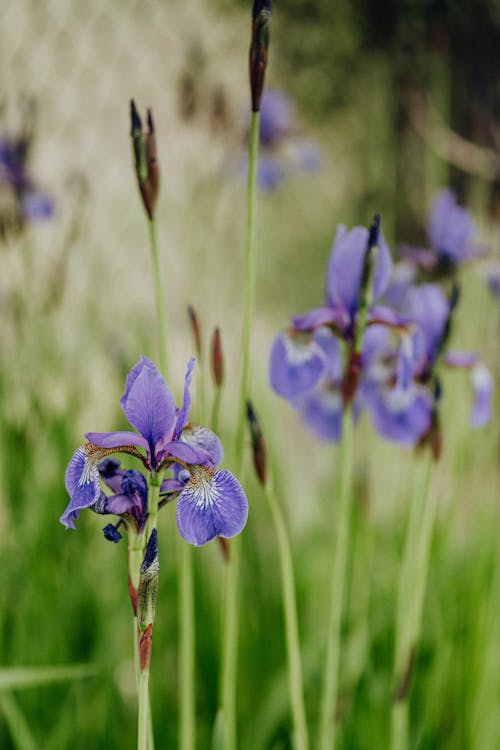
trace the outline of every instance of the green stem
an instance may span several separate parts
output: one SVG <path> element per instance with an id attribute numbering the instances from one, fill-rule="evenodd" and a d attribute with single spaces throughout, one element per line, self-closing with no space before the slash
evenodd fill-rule
<path id="1" fill-rule="evenodd" d="M 211 420 L 211 429 L 216 433 L 218 432 L 218 428 L 219 416 L 221 400 L 222 389 L 220 387 L 216 387 L 214 397 L 212 409 Z"/>
<path id="2" fill-rule="evenodd" d="M 195 696 L 194 684 L 195 680 L 194 667 L 195 639 L 194 614 L 193 559 L 191 546 L 182 541 L 180 552 L 179 608 L 180 616 L 180 711 L 179 744 L 180 750 L 191 750 L 195 749 L 196 735 Z"/>
<path id="3" fill-rule="evenodd" d="M 354 440 L 352 416 L 350 410 L 346 410 L 343 417 L 339 464 L 341 472 L 339 505 L 336 540 L 331 581 L 329 624 L 321 706 L 320 733 L 320 750 L 333 750 L 335 742 L 335 722 L 337 705 L 341 639 L 340 637 L 349 540 L 352 510 L 352 485 L 354 458 L 353 444 Z"/>
<path id="4" fill-rule="evenodd" d="M 139 707 L 138 730 L 138 750 L 148 750 L 149 722 L 149 668 L 141 672 L 139 682 Z"/>
<path id="5" fill-rule="evenodd" d="M 243 461 L 243 449 L 245 426 L 246 400 L 248 396 L 250 376 L 250 350 L 255 292 L 255 227 L 256 183 L 259 141 L 260 113 L 252 111 L 249 140 L 249 158 L 247 192 L 247 225 L 246 248 L 245 303 L 243 331 L 242 368 L 238 418 L 235 447 L 235 463 L 237 474 L 241 473 Z M 223 645 L 221 687 L 221 699 L 226 741 L 225 750 L 236 750 L 237 744 L 236 721 L 236 690 L 239 607 L 238 593 L 239 589 L 240 539 L 236 538 L 231 541 L 231 559 L 226 567 L 224 620 L 223 627 Z"/>
<path id="6" fill-rule="evenodd" d="M 409 700 L 414 654 L 420 638 L 424 602 L 430 558 L 431 546 L 437 504 L 435 478 L 431 483 L 431 458 L 426 456 L 424 467 L 419 465 L 407 528 L 397 598 L 394 669 L 394 693 L 391 722 L 391 750 L 404 750 L 408 747 L 409 715 Z"/>
<path id="7" fill-rule="evenodd" d="M 271 482 L 265 486 L 265 492 L 275 527 L 278 542 L 281 570 L 283 607 L 285 624 L 288 664 L 289 689 L 294 729 L 294 750 L 308 750 L 309 744 L 304 697 L 296 598 L 292 556 L 285 521 Z"/>
<path id="8" fill-rule="evenodd" d="M 150 244 L 153 262 L 153 269 L 155 292 L 155 296 L 156 312 L 158 328 L 159 361 L 161 374 L 166 378 L 168 377 L 167 333 L 167 324 L 163 278 L 161 268 L 158 245 L 156 222 L 154 218 L 148 221 Z"/>

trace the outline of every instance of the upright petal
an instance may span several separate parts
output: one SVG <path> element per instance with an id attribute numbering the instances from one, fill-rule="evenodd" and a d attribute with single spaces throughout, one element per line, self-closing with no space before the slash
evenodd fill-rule
<path id="1" fill-rule="evenodd" d="M 193 447 L 206 451 L 211 457 L 214 466 L 220 465 L 223 459 L 224 453 L 222 443 L 216 434 L 208 428 L 203 426 L 192 424 L 187 424 L 183 430 L 180 440 Z"/>
<path id="2" fill-rule="evenodd" d="M 482 427 L 490 421 L 492 410 L 492 400 L 494 384 L 491 374 L 487 368 L 480 362 L 471 370 L 471 378 L 475 395 L 475 399 L 470 421 L 472 427 Z"/>
<path id="3" fill-rule="evenodd" d="M 325 369 L 326 362 L 324 353 L 313 339 L 309 337 L 292 337 L 286 333 L 280 333 L 275 339 L 272 347 L 270 359 L 270 382 L 274 390 L 281 396 L 288 399 L 293 398 L 313 388 L 319 380 Z"/>
<path id="4" fill-rule="evenodd" d="M 358 308 L 359 292 L 363 271 L 365 254 L 367 249 L 368 231 L 365 227 L 356 227 L 348 232 L 345 226 L 340 225 L 337 230 L 327 269 L 326 286 L 326 297 L 328 305 L 334 305 L 345 307 L 352 316 Z"/>
<path id="5" fill-rule="evenodd" d="M 148 443 L 151 454 L 154 454 L 154 447 L 163 438 L 170 439 L 175 425 L 175 405 L 173 397 L 164 379 L 154 364 L 143 355 L 140 360 L 130 371 L 127 377 L 125 393 L 120 402 L 125 415 L 132 426 L 139 431 Z"/>
<path id="6" fill-rule="evenodd" d="M 191 403 L 190 388 L 195 362 L 195 358 L 192 356 L 188 363 L 185 379 L 183 403 L 182 407 L 178 412 L 173 436 L 173 440 L 177 440 L 181 434 L 183 429 L 187 422 Z"/>
<path id="7" fill-rule="evenodd" d="M 178 499 L 176 511 L 177 524 L 179 532 L 186 541 L 196 546 L 200 546 L 219 536 L 230 538 L 240 533 L 246 523 L 248 512 L 248 504 L 244 491 L 237 479 L 227 470 L 192 467 L 192 478 L 185 486 Z"/>
<path id="8" fill-rule="evenodd" d="M 68 465 L 65 476 L 65 483 L 67 491 L 70 496 L 70 501 L 60 519 L 61 523 L 68 528 L 75 529 L 75 521 L 78 517 L 80 510 L 92 506 L 99 498 L 101 493 L 99 481 L 99 473 L 96 465 L 101 456 L 97 454 L 86 446 L 82 446 L 76 450 Z"/>
<path id="9" fill-rule="evenodd" d="M 393 270 L 393 264 L 390 251 L 381 231 L 379 233 L 378 244 L 373 281 L 373 301 L 378 300 L 386 291 L 390 282 Z"/>
<path id="10" fill-rule="evenodd" d="M 450 313 L 450 303 L 441 287 L 437 284 L 425 284 L 410 289 L 406 297 L 404 312 L 419 326 L 423 337 L 426 356 L 429 364 L 433 363 L 438 351 Z"/>

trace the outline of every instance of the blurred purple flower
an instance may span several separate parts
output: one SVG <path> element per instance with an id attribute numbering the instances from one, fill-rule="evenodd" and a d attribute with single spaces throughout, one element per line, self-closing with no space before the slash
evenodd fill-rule
<path id="1" fill-rule="evenodd" d="M 275 90 L 269 90 L 264 92 L 261 102 L 260 113 L 260 142 L 262 146 L 276 146 L 291 133 L 293 127 L 294 109 L 291 99 L 282 92 Z"/>
<path id="2" fill-rule="evenodd" d="M 248 507 L 244 492 L 239 483 L 229 472 L 215 468 L 222 457 L 222 447 L 216 435 L 206 428 L 199 428 L 187 424 L 190 405 L 189 389 L 194 365 L 194 357 L 188 362 L 182 407 L 176 409 L 173 397 L 165 381 L 153 363 L 143 355 L 127 376 L 125 393 L 120 402 L 125 415 L 137 432 L 124 431 L 86 434 L 87 443 L 75 451 L 66 471 L 66 485 L 70 501 L 60 520 L 68 528 L 74 528 L 81 509 L 89 507 L 100 508 L 99 512 L 126 514 L 134 519 L 138 528 L 143 524 L 147 506 L 147 492 L 138 472 L 123 472 L 117 464 L 100 464 L 104 457 L 116 452 L 124 452 L 137 457 L 152 475 L 172 468 L 174 475 L 161 484 L 160 492 L 178 497 L 177 521 L 179 530 L 185 540 L 196 545 L 204 544 L 215 536 L 233 536 L 241 531 L 246 522 Z M 103 497 L 100 482 L 100 476 L 115 495 Z"/>
<path id="3" fill-rule="evenodd" d="M 451 273 L 461 264 L 479 257 L 481 253 L 473 243 L 473 239 L 475 232 L 475 224 L 469 212 L 457 204 L 456 199 L 452 192 L 448 190 L 443 190 L 436 196 L 431 207 L 427 230 L 431 247 L 427 249 L 411 247 L 404 247 L 402 251 L 403 259 L 413 263 L 424 272 L 437 276 L 445 276 Z"/>

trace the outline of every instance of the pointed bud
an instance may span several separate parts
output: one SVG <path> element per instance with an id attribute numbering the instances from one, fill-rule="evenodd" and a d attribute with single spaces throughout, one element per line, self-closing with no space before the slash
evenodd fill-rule
<path id="1" fill-rule="evenodd" d="M 150 536 L 143 561 L 141 565 L 137 603 L 139 649 L 141 660 L 141 669 L 146 668 L 149 664 L 151 649 L 152 628 L 155 616 L 158 587 L 159 565 L 157 535 L 157 530 L 153 529 Z"/>
<path id="2" fill-rule="evenodd" d="M 222 387 L 224 379 L 224 364 L 220 331 L 220 330 L 217 326 L 213 332 L 211 351 L 211 356 L 212 374 L 215 386 L 218 388 Z"/>
<path id="3" fill-rule="evenodd" d="M 266 484 L 267 479 L 266 462 L 267 454 L 265 442 L 261 429 L 259 420 L 253 408 L 252 404 L 248 399 L 247 404 L 247 417 L 251 433 L 252 446 L 254 467 L 259 480 L 264 487 Z"/>
<path id="4" fill-rule="evenodd" d="M 360 296 L 366 300 L 368 295 L 370 286 L 370 282 L 373 277 L 373 271 L 376 259 L 376 254 L 373 249 L 378 247 L 380 228 L 380 223 L 381 219 L 380 214 L 375 214 L 374 218 L 370 225 L 367 244 L 367 249 L 365 254 L 363 272 L 360 287 Z"/>
<path id="5" fill-rule="evenodd" d="M 148 110 L 147 120 L 148 128 L 147 134 L 143 133 L 142 122 L 134 101 L 131 99 L 130 106 L 131 134 L 134 158 L 134 165 L 139 189 L 144 207 L 149 219 L 152 220 L 159 191 L 159 171 L 156 152 L 155 133 L 151 112 Z"/>
<path id="6" fill-rule="evenodd" d="M 230 562 L 230 540 L 224 537 L 218 537 L 219 546 L 221 550 L 223 558 L 225 562 Z"/>
<path id="7" fill-rule="evenodd" d="M 270 26 L 272 11 L 272 4 L 271 0 L 254 0 L 252 14 L 252 35 L 249 56 L 249 65 L 252 107 L 252 111 L 256 112 L 260 110 L 260 105 L 268 59 L 268 53 L 270 37 Z"/>
<path id="8" fill-rule="evenodd" d="M 188 307 L 188 314 L 193 336 L 195 348 L 196 355 L 200 364 L 203 362 L 202 354 L 201 326 L 197 313 L 194 308 L 190 304 Z"/>

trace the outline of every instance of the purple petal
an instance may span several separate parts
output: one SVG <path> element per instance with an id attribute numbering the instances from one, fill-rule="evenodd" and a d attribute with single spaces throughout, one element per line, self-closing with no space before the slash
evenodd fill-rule
<path id="1" fill-rule="evenodd" d="M 113 495 L 107 496 L 98 512 L 117 515 L 121 515 L 125 513 L 131 513 L 135 506 L 136 505 L 134 497 L 128 494 L 122 493 Z"/>
<path id="2" fill-rule="evenodd" d="M 315 331 L 313 338 L 315 342 L 325 354 L 326 361 L 325 366 L 325 374 L 335 383 L 341 382 L 342 374 L 343 360 L 339 342 L 333 333 L 328 328 L 322 327 Z"/>
<path id="3" fill-rule="evenodd" d="M 125 393 L 120 402 L 125 415 L 132 426 L 140 432 L 149 445 L 150 451 L 154 455 L 154 447 L 161 440 L 169 439 L 172 434 L 175 423 L 175 405 L 173 397 L 164 379 L 154 364 L 143 355 L 140 360 L 130 371 L 127 377 Z"/>
<path id="4" fill-rule="evenodd" d="M 288 399 L 293 398 L 309 390 L 315 386 L 323 373 L 326 365 L 324 353 L 313 339 L 309 337 L 293 337 L 281 332 L 275 339 L 272 347 L 270 359 L 270 383 L 277 394 Z"/>
<path id="5" fill-rule="evenodd" d="M 376 431 L 385 438 L 399 443 L 403 445 L 414 445 L 430 427 L 432 411 L 432 396 L 423 389 L 415 387 L 405 392 L 398 389 L 372 389 L 365 399 L 365 404 L 370 412 Z"/>
<path id="6" fill-rule="evenodd" d="M 85 434 L 87 440 L 94 445 L 104 448 L 118 448 L 131 445 L 142 447 L 148 451 L 149 447 L 146 439 L 130 431 L 118 431 L 116 432 L 89 432 Z"/>
<path id="7" fill-rule="evenodd" d="M 178 478 L 166 478 L 162 483 L 160 489 L 160 493 L 164 493 L 181 492 L 187 482 Z M 187 471 L 188 476 L 187 479 L 191 478 Z"/>
<path id="8" fill-rule="evenodd" d="M 431 243 L 438 252 L 454 263 L 458 263 L 469 259 L 471 254 L 470 242 L 475 230 L 474 222 L 469 212 L 465 209 L 457 205 L 455 197 L 448 189 L 438 194 L 432 205 L 429 219 L 428 232 Z"/>
<path id="9" fill-rule="evenodd" d="M 492 412 L 492 400 L 494 384 L 491 374 L 487 368 L 480 362 L 472 369 L 471 376 L 472 383 L 475 395 L 475 399 L 470 421 L 472 427 L 478 428 L 483 426 L 490 421 Z"/>
<path id="10" fill-rule="evenodd" d="M 442 288 L 436 284 L 424 284 L 410 290 L 407 295 L 404 312 L 420 327 L 424 340 L 425 349 L 428 360 L 431 364 L 437 355 L 440 343 L 441 343 L 447 321 L 450 314 L 450 307 L 449 302 Z"/>
<path id="11" fill-rule="evenodd" d="M 331 441 L 339 441 L 341 436 L 342 424 L 342 415 L 343 411 L 342 400 L 339 390 L 327 385 L 319 387 L 312 393 L 305 396 L 300 399 L 298 406 L 301 416 L 308 428 L 320 439 Z"/>
<path id="12" fill-rule="evenodd" d="M 183 431 L 180 440 L 195 448 L 201 449 L 210 455 L 214 466 L 218 466 L 222 462 L 224 453 L 222 443 L 216 434 L 206 427 L 192 424 L 188 424 Z"/>
<path id="13" fill-rule="evenodd" d="M 202 448 L 182 441 L 172 441 L 166 445 L 163 452 L 165 457 L 171 456 L 188 464 L 202 464 L 212 466 L 212 459 L 209 453 Z"/>
<path id="14" fill-rule="evenodd" d="M 404 334 L 401 339 L 396 365 L 396 382 L 395 389 L 401 391 L 408 391 L 413 384 L 414 375 L 416 362 L 415 357 L 416 352 L 415 347 L 415 336 L 411 334 Z"/>
<path id="15" fill-rule="evenodd" d="M 368 239 L 368 230 L 363 227 L 356 227 L 348 232 L 345 226 L 340 225 L 337 230 L 327 268 L 326 287 L 327 304 L 346 308 L 352 316 L 358 307 L 359 297 L 359 290 L 361 282 Z"/>
<path id="16" fill-rule="evenodd" d="M 328 304 L 346 308 L 352 317 L 358 308 L 359 302 L 360 287 L 362 279 L 369 234 L 367 229 L 363 227 L 356 227 L 349 232 L 342 225 L 338 227 L 327 269 L 326 294 Z M 373 300 L 378 299 L 385 291 L 389 283 L 392 272 L 392 261 L 390 252 L 381 232 L 378 242 L 373 283 Z"/>
<path id="17" fill-rule="evenodd" d="M 173 436 L 174 440 L 178 439 L 183 429 L 187 422 L 191 403 L 190 390 L 190 386 L 193 374 L 193 370 L 195 363 L 195 358 L 192 356 L 188 363 L 185 379 L 183 404 L 177 415 L 175 427 Z"/>
<path id="18" fill-rule="evenodd" d="M 479 361 L 478 356 L 472 352 L 455 350 L 450 350 L 445 354 L 444 360 L 446 364 L 452 367 L 466 368 L 466 369 L 474 367 Z"/>
<path id="19" fill-rule="evenodd" d="M 413 264 L 425 271 L 431 271 L 437 266 L 437 258 L 436 254 L 433 250 L 408 246 L 401 247 L 401 255 L 404 261 L 408 261 L 408 263 Z"/>
<path id="20" fill-rule="evenodd" d="M 367 323 L 370 325 L 374 325 L 379 324 L 394 328 L 403 328 L 409 325 L 410 321 L 408 315 L 405 316 L 390 308 L 382 305 L 373 305 L 369 310 L 367 318 Z"/>
<path id="21" fill-rule="evenodd" d="M 48 195 L 35 191 L 28 191 L 22 198 L 21 205 L 24 218 L 29 221 L 45 220 L 53 216 L 54 210 L 54 202 Z"/>
<path id="22" fill-rule="evenodd" d="M 261 102 L 260 115 L 260 130 L 259 135 L 261 144 L 268 146 L 275 145 L 281 141 L 289 132 L 291 128 L 293 119 L 293 105 L 290 99 L 284 94 L 278 91 L 270 90 L 264 92 Z"/>
<path id="23" fill-rule="evenodd" d="M 292 323 L 295 330 L 301 331 L 314 330 L 321 326 L 332 324 L 338 327 L 342 332 L 348 328 L 351 322 L 351 318 L 348 311 L 344 307 L 340 307 L 335 305 L 335 306 L 316 308 L 302 315 L 296 316 L 292 319 Z"/>
<path id="24" fill-rule="evenodd" d="M 111 458 L 106 458 L 99 462 L 98 466 L 98 470 L 101 478 L 108 487 L 115 493 L 119 493 L 121 490 L 122 479 L 125 472 L 120 467 L 120 463 L 118 460 Z"/>
<path id="25" fill-rule="evenodd" d="M 176 514 L 178 530 L 184 540 L 196 546 L 200 546 L 219 536 L 230 538 L 240 533 L 246 523 L 248 512 L 248 503 L 243 489 L 238 481 L 229 471 L 216 469 L 212 470 L 193 467 L 192 478 L 185 486 L 177 501 Z"/>
<path id="26" fill-rule="evenodd" d="M 84 446 L 76 450 L 68 465 L 65 475 L 65 483 L 67 491 L 71 499 L 60 519 L 61 523 L 68 528 L 75 529 L 74 521 L 78 518 L 80 510 L 91 506 L 99 499 L 100 495 L 99 473 L 96 464 L 99 457 L 89 453 L 89 449 Z"/>
<path id="27" fill-rule="evenodd" d="M 394 266 L 389 285 L 384 294 L 384 302 L 393 308 L 400 309 L 402 308 L 407 293 L 416 279 L 416 270 L 414 265 L 409 262 L 402 261 Z"/>

